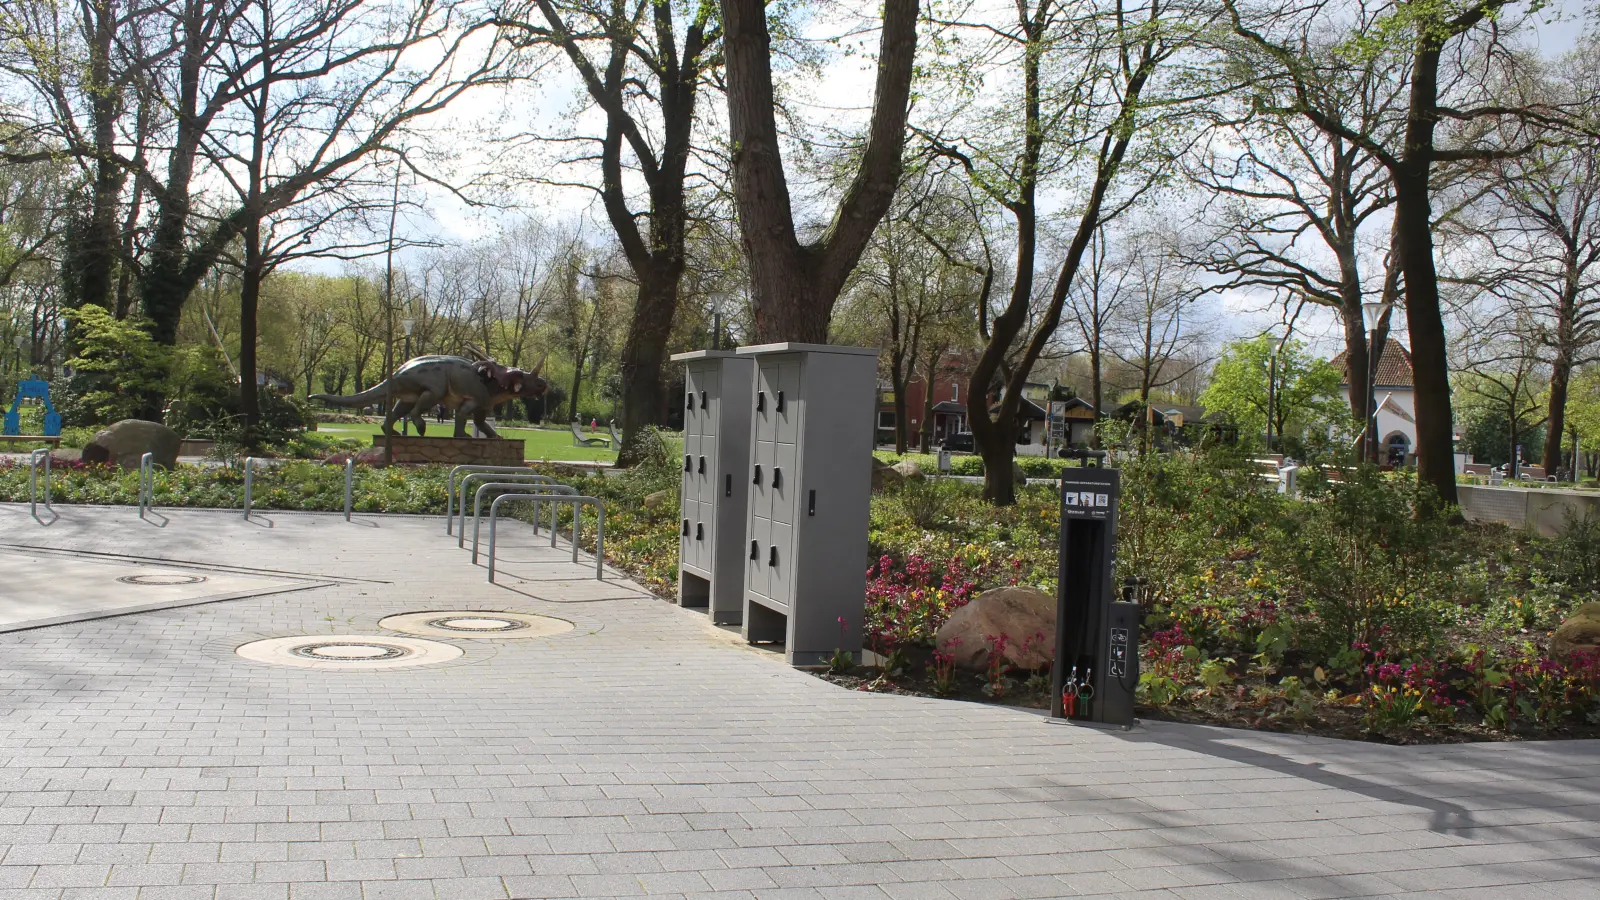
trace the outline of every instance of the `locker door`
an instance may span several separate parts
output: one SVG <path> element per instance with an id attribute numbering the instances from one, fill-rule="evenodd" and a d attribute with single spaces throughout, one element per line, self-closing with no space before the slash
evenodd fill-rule
<path id="1" fill-rule="evenodd" d="M 757 368 L 755 408 L 753 422 L 756 441 L 773 441 L 776 437 L 776 427 L 777 417 L 775 411 L 776 395 L 780 378 L 778 364 L 770 362 L 760 362 Z"/>
<path id="2" fill-rule="evenodd" d="M 703 570 L 709 569 L 710 547 L 708 525 L 707 520 L 709 513 L 708 504 L 697 501 L 694 504 L 694 516 L 692 530 L 689 539 L 693 549 L 691 555 L 695 566 Z"/>
<path id="3" fill-rule="evenodd" d="M 755 457 L 750 475 L 750 501 L 751 517 L 770 521 L 773 515 L 773 496 L 772 487 L 776 444 L 766 441 L 759 441 L 755 448 Z"/>
<path id="4" fill-rule="evenodd" d="M 773 522 L 771 529 L 771 545 L 767 552 L 767 557 L 764 561 L 768 568 L 770 598 L 786 606 L 792 602 L 794 573 L 793 533 L 794 529 L 791 525 Z"/>
<path id="5" fill-rule="evenodd" d="M 682 497 L 684 501 L 700 500 L 699 482 L 695 472 L 696 463 L 702 439 L 696 434 L 691 434 L 686 431 L 683 440 L 683 457 L 678 463 L 680 468 L 683 487 Z"/>
<path id="6" fill-rule="evenodd" d="M 765 519 L 752 519 L 749 537 L 749 546 L 745 548 L 747 573 L 747 590 L 762 597 L 770 597 L 770 576 L 768 562 L 771 532 L 770 523 Z"/>
<path id="7" fill-rule="evenodd" d="M 797 438 L 798 425 L 803 401 L 800 382 L 801 364 L 797 361 L 785 361 L 776 365 L 774 383 L 776 390 L 773 399 L 777 442 L 793 445 Z"/>
<path id="8" fill-rule="evenodd" d="M 774 522 L 792 526 L 796 521 L 796 509 L 800 488 L 796 464 L 796 447 L 792 444 L 773 444 L 773 473 L 771 487 L 771 517 Z"/>
<path id="9" fill-rule="evenodd" d="M 703 418 L 698 400 L 699 383 L 702 379 L 702 372 L 698 367 L 692 365 L 686 368 L 685 385 L 685 392 L 683 400 L 684 418 L 684 427 L 683 432 L 685 436 L 700 433 L 700 424 Z"/>

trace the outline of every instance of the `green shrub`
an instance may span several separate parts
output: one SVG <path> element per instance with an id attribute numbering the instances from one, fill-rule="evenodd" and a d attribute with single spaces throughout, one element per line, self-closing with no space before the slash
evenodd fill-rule
<path id="1" fill-rule="evenodd" d="M 1304 502 L 1286 504 L 1273 527 L 1263 529 L 1269 563 L 1287 575 L 1305 629 L 1301 640 L 1327 660 L 1353 647 L 1384 647 L 1392 660 L 1435 649 L 1456 610 L 1449 584 L 1451 528 L 1442 517 L 1431 514 L 1428 491 L 1410 479 L 1387 479 L 1375 467 L 1363 466 L 1344 472 L 1344 481 L 1332 482 L 1312 474 L 1302 484 Z"/>

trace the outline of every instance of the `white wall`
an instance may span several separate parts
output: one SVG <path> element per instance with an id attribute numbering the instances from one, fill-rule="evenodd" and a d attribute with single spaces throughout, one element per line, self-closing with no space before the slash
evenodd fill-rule
<path id="1" fill-rule="evenodd" d="M 1378 430 L 1378 440 L 1382 443 L 1392 434 L 1397 431 L 1406 435 L 1410 442 L 1411 453 L 1415 453 L 1417 441 L 1417 430 L 1415 422 L 1415 408 L 1414 391 L 1409 388 L 1379 388 L 1376 393 L 1375 402 L 1381 405 L 1377 418 Z M 1347 405 L 1349 402 L 1349 388 L 1345 386 L 1340 393 Z M 1411 417 L 1410 421 L 1398 414 L 1396 408 L 1401 409 Z"/>

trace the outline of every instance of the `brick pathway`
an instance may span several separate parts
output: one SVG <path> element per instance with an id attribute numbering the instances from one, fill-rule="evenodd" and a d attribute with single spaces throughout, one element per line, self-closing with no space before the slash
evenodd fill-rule
<path id="1" fill-rule="evenodd" d="M 1210 897 L 1600 897 L 1600 776 L 1594 742 L 1399 748 L 1159 724 L 1126 735 L 1050 725 L 1029 712 L 960 703 L 845 692 L 798 671 L 617 578 L 600 585 L 514 527 L 503 586 L 488 586 L 436 519 L 271 513 L 249 524 L 230 512 L 168 511 L 165 528 L 140 523 L 132 509 L 64 508 L 52 527 L 34 525 L 24 507 L 0 506 L 0 554 L 18 546 L 86 550 L 315 576 L 336 583 L 316 589 L 0 634 L 0 897 L 153 900 L 618 897 L 821 898 Z M 240 660 L 231 649 L 261 636 L 373 632 L 387 614 L 431 609 L 502 609 L 562 616 L 579 626 L 563 635 L 528 641 L 457 640 L 466 656 L 440 667 L 363 674 L 269 667 Z"/>

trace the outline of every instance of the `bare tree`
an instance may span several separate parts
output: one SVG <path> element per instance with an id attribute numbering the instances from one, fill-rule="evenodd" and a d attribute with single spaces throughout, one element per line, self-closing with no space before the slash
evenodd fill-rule
<path id="1" fill-rule="evenodd" d="M 686 237 L 692 215 L 687 196 L 696 108 L 708 71 L 717 64 L 721 32 L 713 0 L 697 0 L 682 11 L 672 3 L 637 0 L 516 0 L 499 11 L 495 22 L 520 42 L 553 46 L 571 63 L 591 101 L 604 117 L 603 134 L 577 138 L 585 150 L 577 161 L 599 162 L 600 184 L 567 182 L 597 193 L 638 287 L 621 363 L 623 441 L 617 464 L 627 466 L 643 459 L 642 429 L 659 421 L 664 409 L 662 372 L 686 263 Z M 644 181 L 644 197 L 630 197 L 626 182 L 629 174 Z"/>
<path id="2" fill-rule="evenodd" d="M 1392 230 L 1387 214 L 1395 201 L 1387 169 L 1356 142 L 1317 129 L 1305 130 L 1298 115 L 1286 116 L 1254 109 L 1248 99 L 1228 98 L 1217 112 L 1216 131 L 1184 162 L 1188 178 L 1209 194 L 1200 221 L 1213 223 L 1214 235 L 1195 255 L 1195 261 L 1223 277 L 1225 288 L 1267 288 L 1285 297 L 1307 300 L 1337 311 L 1343 325 L 1351 412 L 1357 420 L 1367 420 L 1372 401 L 1369 377 L 1372 368 L 1361 305 L 1369 300 L 1391 301 L 1394 282 L 1385 263 Z M 1324 114 L 1384 143 L 1391 143 L 1404 122 L 1396 113 L 1403 103 L 1401 61 L 1392 54 L 1375 54 L 1306 71 L 1325 80 L 1306 96 Z M 1314 36 L 1301 50 L 1310 57 L 1338 57 L 1332 38 Z M 1367 442 L 1376 460 L 1376 435 Z"/>
<path id="3" fill-rule="evenodd" d="M 1433 245 L 1435 170 L 1442 165 L 1504 159 L 1528 153 L 1539 139 L 1526 126 L 1566 124 L 1582 114 L 1559 103 L 1507 95 L 1507 86 L 1515 86 L 1521 58 L 1500 43 L 1513 24 L 1508 12 L 1513 0 L 1470 0 L 1448 3 L 1401 0 L 1391 5 L 1354 9 L 1322 0 L 1288 10 L 1275 6 L 1245 11 L 1236 0 L 1223 0 L 1240 43 L 1238 61 L 1280 78 L 1281 91 L 1261 83 L 1255 103 L 1278 114 L 1296 114 L 1327 134 L 1359 148 L 1386 168 L 1394 190 L 1395 252 L 1403 286 L 1415 381 L 1418 476 L 1446 505 L 1456 502 L 1449 369 L 1438 272 Z M 1406 100 L 1401 110 L 1404 126 L 1386 133 L 1372 133 L 1323 104 L 1318 94 L 1330 67 L 1348 67 L 1373 52 L 1401 56 Z M 1334 57 L 1308 53 L 1316 35 L 1334 31 L 1344 38 Z"/>
<path id="4" fill-rule="evenodd" d="M 1115 191 L 1137 136 L 1151 137 L 1152 108 L 1181 109 L 1181 91 L 1173 91 L 1155 105 L 1146 91 L 1167 94 L 1167 86 L 1152 80 L 1188 47 L 1205 14 L 1155 3 L 1070 7 L 1048 0 L 1018 3 L 1012 22 L 944 23 L 988 35 L 985 56 L 999 59 L 1022 88 L 1000 108 L 977 117 L 959 138 L 929 137 L 936 151 L 953 162 L 1014 221 L 1016 253 L 1009 298 L 995 319 L 969 383 L 969 419 L 985 468 L 984 498 L 1004 506 L 1016 501 L 1012 465 L 1023 388 L 1033 367 L 1055 340 L 1065 302 L 1078 276 L 1089 244 L 1103 224 L 1130 207 L 1152 182 L 1149 178 Z M 1039 233 L 1038 194 L 1050 175 L 1080 174 L 1089 187 L 1075 203 L 1070 235 L 1048 298 L 1035 315 Z M 1003 364 L 1020 337 L 1023 351 L 1006 374 L 992 414 L 987 407 Z"/>

